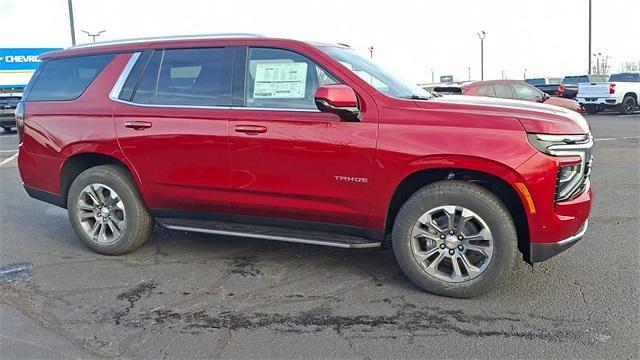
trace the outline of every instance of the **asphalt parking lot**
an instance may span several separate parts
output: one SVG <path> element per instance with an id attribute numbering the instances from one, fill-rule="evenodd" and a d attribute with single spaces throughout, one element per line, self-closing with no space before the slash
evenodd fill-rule
<path id="1" fill-rule="evenodd" d="M 533 268 L 521 263 L 499 289 L 479 298 L 463 300 L 440 297 L 418 291 L 401 273 L 388 250 L 347 250 L 177 232 L 156 228 L 153 240 L 134 253 L 119 257 L 100 256 L 85 248 L 73 233 L 64 210 L 29 198 L 22 188 L 14 157 L 17 141 L 15 134 L 0 134 L 0 358 L 134 357 L 155 358 L 580 358 L 638 358 L 640 343 L 640 114 L 629 116 L 610 114 L 587 117 L 596 140 L 592 181 L 597 194 L 587 236 L 569 251 Z"/>

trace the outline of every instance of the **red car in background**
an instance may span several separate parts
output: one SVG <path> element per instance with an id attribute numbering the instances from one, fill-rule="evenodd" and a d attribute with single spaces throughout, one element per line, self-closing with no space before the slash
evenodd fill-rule
<path id="1" fill-rule="evenodd" d="M 463 96 L 464 95 L 484 96 L 537 102 L 566 108 L 578 112 L 582 112 L 583 110 L 579 103 L 575 100 L 559 97 L 552 97 L 535 87 L 528 84 L 523 81 L 513 80 L 493 80 L 491 81 L 483 81 L 466 84 L 461 86 Z"/>

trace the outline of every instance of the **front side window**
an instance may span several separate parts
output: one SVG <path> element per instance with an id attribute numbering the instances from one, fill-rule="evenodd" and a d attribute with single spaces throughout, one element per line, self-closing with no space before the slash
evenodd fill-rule
<path id="1" fill-rule="evenodd" d="M 538 100 L 542 98 L 538 90 L 529 86 L 522 84 L 513 84 L 513 89 L 517 99 L 530 100 Z"/>
<path id="2" fill-rule="evenodd" d="M 245 81 L 245 99 L 247 107 L 266 108 L 311 109 L 316 109 L 314 97 L 318 86 L 337 84 L 337 79 L 306 57 L 297 53 L 282 49 L 264 48 L 250 48 L 248 66 Z"/>
<path id="3" fill-rule="evenodd" d="M 145 104 L 195 106 L 229 106 L 231 89 L 231 71 L 233 59 L 233 49 L 227 48 L 199 48 L 195 49 L 179 49 L 159 50 L 154 53 L 146 67 L 139 82 L 132 100 L 133 102 Z"/>
<path id="4" fill-rule="evenodd" d="M 28 101 L 47 101 L 70 100 L 76 99 L 84 92 L 105 67 L 113 58 L 114 54 L 104 54 L 100 55 L 95 55 L 70 58 L 54 59 L 46 61 L 33 85 L 29 90 Z"/>

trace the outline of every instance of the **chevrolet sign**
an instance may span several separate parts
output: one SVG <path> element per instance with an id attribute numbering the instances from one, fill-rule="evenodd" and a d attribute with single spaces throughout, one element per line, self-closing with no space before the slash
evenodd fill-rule
<path id="1" fill-rule="evenodd" d="M 42 54 L 52 51 L 60 50 L 60 48 L 0 48 L 0 71 L 11 70 L 35 70 L 38 66 L 40 62 L 39 57 Z"/>

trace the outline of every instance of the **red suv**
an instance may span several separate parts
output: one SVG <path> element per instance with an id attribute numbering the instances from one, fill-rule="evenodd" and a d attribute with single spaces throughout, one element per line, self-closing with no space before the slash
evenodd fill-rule
<path id="1" fill-rule="evenodd" d="M 20 144 L 19 167 L 26 191 L 33 197 L 66 208 L 74 230 L 86 245 L 100 254 L 119 255 L 136 249 L 151 236 L 155 222 L 170 229 L 350 248 L 391 247 L 402 270 L 419 288 L 445 296 L 470 297 L 488 291 L 510 269 L 518 251 L 528 263 L 544 261 L 574 244 L 585 234 L 592 196 L 589 180 L 592 140 L 585 118 L 575 112 L 533 103 L 520 107 L 508 101 L 483 97 L 435 97 L 390 75 L 348 47 L 246 35 L 219 35 L 122 41 L 74 47 L 42 56 L 42 61 L 16 111 Z"/>

